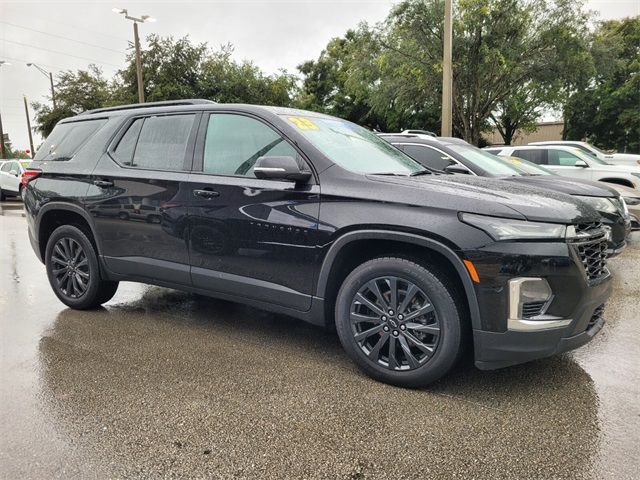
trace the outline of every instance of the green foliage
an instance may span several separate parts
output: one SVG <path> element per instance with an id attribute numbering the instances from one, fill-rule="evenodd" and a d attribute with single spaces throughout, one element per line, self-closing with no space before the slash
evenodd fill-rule
<path id="1" fill-rule="evenodd" d="M 589 85 L 570 96 L 565 110 L 565 136 L 569 139 L 581 140 L 586 139 L 603 148 L 624 151 L 640 152 L 640 16 L 621 20 L 601 22 L 593 35 L 590 49 L 596 73 Z"/>
<path id="2" fill-rule="evenodd" d="M 80 70 L 76 72 L 68 71 L 61 72 L 57 77 L 55 87 L 57 108 L 38 102 L 31 103 L 35 113 L 35 130 L 39 132 L 46 138 L 57 122 L 62 119 L 92 109 L 102 107 L 109 104 L 112 100 L 112 90 L 108 81 L 104 78 L 100 68 L 90 64 L 87 70 Z"/>

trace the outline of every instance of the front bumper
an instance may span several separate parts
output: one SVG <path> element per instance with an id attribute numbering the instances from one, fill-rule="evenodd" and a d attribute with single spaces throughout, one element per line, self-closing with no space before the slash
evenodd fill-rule
<path id="1" fill-rule="evenodd" d="M 481 319 L 480 325 L 474 325 L 473 334 L 476 366 L 481 369 L 495 369 L 526 362 L 574 349 L 590 341 L 603 326 L 602 308 L 611 294 L 612 284 L 609 273 L 593 281 L 589 279 L 573 247 L 561 242 L 552 243 L 534 242 L 499 242 L 471 252 L 464 252 L 465 257 L 473 261 L 481 282 L 475 285 Z M 513 315 L 513 294 L 510 290 L 513 281 L 524 277 L 543 279 L 553 293 L 541 316 L 529 318 Z"/>

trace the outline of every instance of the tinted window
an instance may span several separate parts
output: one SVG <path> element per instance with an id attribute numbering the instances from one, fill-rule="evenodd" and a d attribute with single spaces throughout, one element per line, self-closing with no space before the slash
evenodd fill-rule
<path id="1" fill-rule="evenodd" d="M 46 161 L 58 161 L 69 160 L 107 121 L 106 119 L 93 120 L 67 123 L 57 125 L 39 149 L 33 160 Z"/>
<path id="2" fill-rule="evenodd" d="M 528 149 L 526 150 L 516 150 L 513 152 L 513 156 L 524 159 L 536 164 L 540 164 L 544 165 L 547 164 L 547 159 L 545 154 L 545 150 L 541 149 Z"/>
<path id="3" fill-rule="evenodd" d="M 583 161 L 578 156 L 567 151 L 551 149 L 547 151 L 549 165 L 570 166 L 575 166 L 577 161 Z"/>
<path id="4" fill-rule="evenodd" d="M 204 173 L 233 176 L 247 176 L 254 177 L 253 168 L 257 159 L 262 156 L 288 156 L 296 158 L 302 167 L 303 163 L 293 147 L 282 137 L 271 128 L 260 121 L 246 116 L 230 114 L 214 114 L 209 117 L 205 143 L 203 169 Z"/>
<path id="5" fill-rule="evenodd" d="M 166 170 L 180 170 L 184 169 L 184 164 L 188 141 L 195 117 L 193 114 L 158 116 L 145 118 L 137 140 L 131 166 L 143 168 Z M 126 151 L 127 145 L 123 145 L 123 155 Z M 131 127 L 138 128 L 133 124 Z M 126 141 L 131 142 L 131 138 Z"/>
<path id="6" fill-rule="evenodd" d="M 414 159 L 421 163 L 423 165 L 438 170 L 444 170 L 446 167 L 455 163 L 446 155 L 430 147 L 426 146 L 412 145 L 404 144 L 402 146 L 402 150 Z"/>
<path id="7" fill-rule="evenodd" d="M 121 139 L 116 148 L 114 153 L 117 160 L 124 165 L 131 165 L 132 163 L 133 155 L 138 138 L 144 119 L 136 119 L 130 126 L 125 134 Z"/>

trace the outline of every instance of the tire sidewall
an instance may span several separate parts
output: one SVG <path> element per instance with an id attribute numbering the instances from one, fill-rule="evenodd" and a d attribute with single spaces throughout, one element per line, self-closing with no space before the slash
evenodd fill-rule
<path id="1" fill-rule="evenodd" d="M 335 322 L 340 340 L 350 358 L 364 371 L 378 380 L 404 387 L 417 387 L 424 386 L 440 378 L 452 368 L 458 358 L 461 347 L 461 319 L 451 293 L 436 275 L 418 264 L 399 258 L 374 259 L 358 267 L 345 279 L 336 299 L 335 314 Z M 409 280 L 422 289 L 434 306 L 440 325 L 440 337 L 436 351 L 426 364 L 414 370 L 403 372 L 390 370 L 368 359 L 355 340 L 351 329 L 350 312 L 353 298 L 366 282 L 382 276 L 394 276 Z"/>
<path id="2" fill-rule="evenodd" d="M 95 299 L 98 298 L 101 282 L 99 266 L 95 250 L 86 235 L 77 227 L 70 225 L 66 225 L 57 228 L 51 235 L 48 240 L 45 252 L 45 264 L 48 278 L 51 286 L 55 294 L 63 303 L 72 308 L 77 309 L 91 308 L 95 303 Z M 51 257 L 55 244 L 62 238 L 70 238 L 78 242 L 84 251 L 88 261 L 90 277 L 88 287 L 84 294 L 79 298 L 76 299 L 68 296 L 61 292 L 53 275 Z"/>

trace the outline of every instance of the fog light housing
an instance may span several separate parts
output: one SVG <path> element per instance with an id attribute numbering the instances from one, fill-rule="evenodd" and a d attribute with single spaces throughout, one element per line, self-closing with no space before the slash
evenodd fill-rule
<path id="1" fill-rule="evenodd" d="M 553 293 L 546 279 L 534 277 L 522 277 L 509 280 L 509 307 L 508 330 L 513 331 L 538 331 L 564 327 L 569 325 L 572 320 L 545 314 L 553 299 Z"/>

